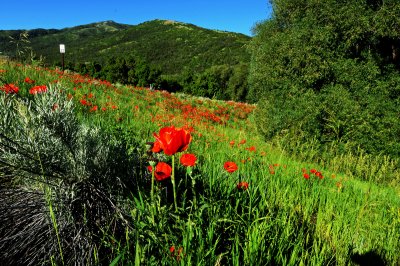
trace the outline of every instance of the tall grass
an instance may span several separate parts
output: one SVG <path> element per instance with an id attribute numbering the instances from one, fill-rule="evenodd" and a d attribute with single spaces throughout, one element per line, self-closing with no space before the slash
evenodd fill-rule
<path id="1" fill-rule="evenodd" d="M 364 154 L 330 155 L 330 161 L 314 161 L 314 146 L 302 147 L 303 151 L 296 154 L 289 153 L 282 143 L 264 143 L 256 133 L 253 113 L 255 106 L 229 102 L 214 101 L 141 88 L 118 86 L 74 74 L 3 63 L 0 67 L 0 85 L 13 83 L 21 87 L 18 96 L 0 93 L 2 102 L 9 105 L 11 98 L 47 106 L 47 110 L 53 106 L 52 97 L 58 97 L 59 111 L 71 106 L 52 126 L 61 125 L 81 133 L 61 135 L 76 145 L 68 145 L 65 141 L 55 145 L 42 140 L 43 144 L 32 142 L 32 147 L 38 147 L 49 163 L 59 159 L 53 166 L 37 171 L 37 175 L 54 176 L 64 169 L 60 178 L 64 194 L 58 191 L 60 186 L 52 186 L 53 212 L 60 230 L 61 243 L 74 244 L 72 249 L 62 246 L 64 260 L 69 263 L 125 265 L 341 265 L 362 264 L 364 259 L 379 265 L 398 265 L 400 260 L 400 196 L 398 184 L 384 178 L 398 171 L 395 161 L 370 157 Z M 0 262 L 10 262 L 18 254 L 27 254 L 25 260 L 47 262 L 52 255 L 57 263 L 62 264 L 61 254 L 44 195 L 32 192 L 38 187 L 23 168 L 10 168 L 11 159 L 35 153 L 29 148 L 28 135 L 41 132 L 42 122 L 19 128 L 26 138 L 17 137 L 22 141 L 10 143 L 26 148 L 27 154 L 9 149 L 7 139 L 12 139 L 18 130 L 16 124 L 39 119 L 33 108 L 17 112 L 12 108 L 3 106 L 3 122 L 13 126 L 1 127 L 0 149 L 9 155 L 0 157 L 1 194 L 0 199 L 1 222 L 19 218 L 20 223 L 14 226 L 9 222 L 2 223 L 0 245 L 1 255 Z M 192 139 L 187 152 L 197 155 L 197 162 L 190 172 L 175 159 L 176 200 L 171 181 L 155 182 L 147 168 L 151 160 L 172 163 L 171 157 L 149 151 L 154 138 L 153 133 L 168 125 L 192 127 Z M 57 81 L 57 85 L 48 85 L 49 93 L 31 96 L 28 92 L 32 85 L 23 82 L 27 76 L 39 84 L 48 84 Z M 35 200 L 28 214 L 42 218 L 39 225 L 22 212 L 25 201 L 21 195 L 26 188 Z M 237 172 L 229 173 L 222 167 L 226 161 L 234 161 L 238 166 Z M 33 250 L 42 252 L 27 252 L 18 234 L 24 235 Z M 248 189 L 237 189 L 238 182 L 248 182 Z M 77 221 L 79 226 L 73 229 L 74 234 L 66 234 Z M 5 252 L 11 240 L 13 253 Z M 52 240 L 51 244 L 43 243 L 44 236 Z M 79 236 L 82 241 L 74 242 L 74 237 Z M 37 165 L 35 161 L 28 161 L 31 166 Z M 20 208 L 9 208 L 16 203 Z"/>

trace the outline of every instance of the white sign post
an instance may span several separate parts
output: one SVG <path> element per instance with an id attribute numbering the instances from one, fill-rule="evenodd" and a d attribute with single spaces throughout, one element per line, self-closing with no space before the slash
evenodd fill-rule
<path id="1" fill-rule="evenodd" d="M 65 46 L 64 44 L 60 44 L 60 51 L 62 58 L 62 71 L 64 71 L 64 58 L 65 50 Z"/>
<path id="2" fill-rule="evenodd" d="M 65 53 L 65 45 L 64 44 L 60 44 L 60 53 Z"/>

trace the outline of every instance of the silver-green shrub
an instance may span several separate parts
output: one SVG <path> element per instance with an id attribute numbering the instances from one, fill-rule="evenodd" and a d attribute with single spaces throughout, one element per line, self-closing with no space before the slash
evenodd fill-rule
<path id="1" fill-rule="evenodd" d="M 137 160 L 128 154 L 126 145 L 115 137 L 107 134 L 100 128 L 79 122 L 74 112 L 74 104 L 61 91 L 61 85 L 50 85 L 46 93 L 22 97 L 17 94 L 7 94 L 0 92 L 0 232 L 0 265 L 34 265 L 52 262 L 58 264 L 97 264 L 109 255 L 106 247 L 101 246 L 102 234 L 118 235 L 123 229 L 125 221 L 122 201 L 124 194 L 130 193 L 133 186 L 132 173 L 136 168 Z M 106 228 L 113 230 L 105 233 Z"/>

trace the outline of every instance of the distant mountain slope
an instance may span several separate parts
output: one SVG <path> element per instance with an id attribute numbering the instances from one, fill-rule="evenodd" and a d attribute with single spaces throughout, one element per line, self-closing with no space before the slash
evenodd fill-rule
<path id="1" fill-rule="evenodd" d="M 135 26 L 122 24 L 111 21 L 107 21 L 58 30 L 52 29 L 37 29 L 28 31 L 30 44 L 37 56 L 44 56 L 47 63 L 54 64 L 60 61 L 59 44 L 63 43 L 66 47 L 65 61 L 74 63 L 97 62 L 102 63 L 112 56 L 123 56 L 134 55 L 144 60 L 150 65 L 159 67 L 164 74 L 179 74 L 186 67 L 193 71 L 201 71 L 215 65 L 235 65 L 239 63 L 247 63 L 251 59 L 246 47 L 251 37 L 242 34 L 205 29 L 191 24 L 166 20 L 152 20 Z M 9 36 L 17 38 L 22 31 L 18 30 L 0 31 L 0 51 L 3 55 L 14 56 L 16 52 L 16 45 L 11 43 Z"/>

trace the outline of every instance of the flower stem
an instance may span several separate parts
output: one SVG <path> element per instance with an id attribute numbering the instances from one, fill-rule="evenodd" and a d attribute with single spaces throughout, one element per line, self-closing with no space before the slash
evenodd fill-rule
<path id="1" fill-rule="evenodd" d="M 174 202 L 175 212 L 177 212 L 177 201 L 176 196 L 175 179 L 175 157 L 176 156 L 172 155 L 172 169 L 171 180 L 173 188 L 173 192 Z"/>
<path id="2" fill-rule="evenodd" d="M 195 206 L 197 205 L 196 190 L 195 191 L 196 182 L 195 178 L 192 175 L 192 169 L 190 169 L 189 175 L 191 179 L 192 185 L 193 202 L 194 207 Z"/>
<path id="3" fill-rule="evenodd" d="M 152 220 L 153 224 L 155 224 L 155 220 L 154 218 L 155 214 L 155 210 L 154 193 L 154 187 L 155 171 L 155 166 L 152 166 L 151 189 L 151 207 L 152 205 L 151 210 Z"/>

